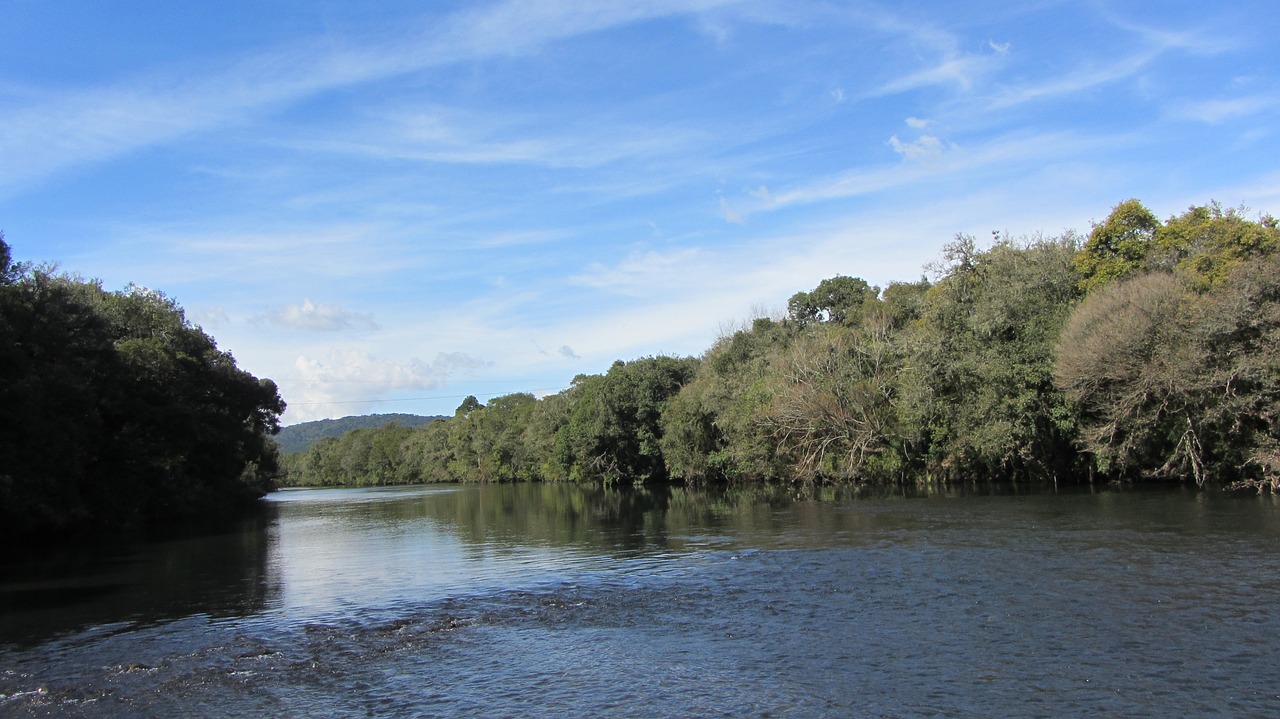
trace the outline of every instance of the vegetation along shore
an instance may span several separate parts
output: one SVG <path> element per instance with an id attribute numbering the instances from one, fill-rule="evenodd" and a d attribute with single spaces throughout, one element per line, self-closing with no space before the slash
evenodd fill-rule
<path id="1" fill-rule="evenodd" d="M 784 316 L 760 317 L 719 339 L 700 358 L 659 356 L 616 362 L 604 375 L 579 375 L 568 390 L 543 398 L 519 392 L 481 403 L 471 396 L 448 418 L 415 429 L 394 424 L 321 440 L 284 460 L 283 485 L 372 485 L 429 482 L 573 481 L 621 484 L 654 482 L 901 483 L 964 481 L 1171 481 L 1263 490 L 1280 484 L 1280 232 L 1276 219 L 1209 203 L 1162 222 L 1136 199 L 1120 203 L 1085 237 L 1069 232 L 1057 237 L 995 238 L 984 250 L 972 236 L 956 236 L 922 278 L 877 288 L 854 276 L 835 276 L 791 297 Z"/>
<path id="2" fill-rule="evenodd" d="M 15 261 L 0 235 L 0 520 L 6 534 L 139 527 L 237 511 L 277 485 L 373 485 L 436 482 L 574 481 L 613 485 L 647 483 L 906 483 L 962 481 L 1168 481 L 1275 490 L 1280 481 L 1280 228 L 1276 219 L 1210 204 L 1161 221 L 1135 199 L 1118 204 L 1087 236 L 997 237 L 984 249 L 972 236 L 957 236 L 921 279 L 878 286 L 840 274 L 790 298 L 785 313 L 759 318 L 721 337 L 700 358 L 659 356 L 617 362 L 603 375 L 579 375 L 564 392 L 540 398 L 519 392 L 481 403 L 471 396 L 451 416 L 416 427 L 393 423 L 317 440 L 304 451 L 283 455 L 273 440 L 284 405 L 273 382 L 245 372 L 164 293 L 137 287 L 107 292 L 96 282 Z"/>

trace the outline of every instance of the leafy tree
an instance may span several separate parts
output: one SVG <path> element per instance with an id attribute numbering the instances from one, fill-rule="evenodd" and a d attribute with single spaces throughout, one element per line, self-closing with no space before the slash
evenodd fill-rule
<path id="1" fill-rule="evenodd" d="M 1280 249 L 1280 230 L 1274 217 L 1264 216 L 1256 223 L 1243 218 L 1243 209 L 1223 209 L 1216 201 L 1204 206 L 1193 206 L 1180 216 L 1171 218 L 1157 230 L 1148 267 L 1153 270 L 1175 271 L 1188 277 L 1191 288 L 1202 292 L 1227 280 L 1233 269 L 1248 259 L 1273 255 Z"/>
<path id="2" fill-rule="evenodd" d="M 1080 408 L 1084 445 L 1096 456 L 1099 470 L 1114 477 L 1130 477 L 1165 465 L 1169 457 L 1189 448 L 1195 434 L 1186 435 L 1187 407 L 1178 385 L 1195 372 L 1197 348 L 1190 345 L 1191 333 L 1184 304 L 1189 300 L 1184 283 L 1170 273 L 1153 273 L 1115 283 L 1091 295 L 1071 316 L 1058 341 L 1056 375 L 1057 383 Z"/>
<path id="3" fill-rule="evenodd" d="M 791 322 L 777 322 L 767 318 L 756 318 L 748 329 L 742 329 L 720 339 L 704 354 L 697 373 L 665 407 L 662 418 L 663 432 L 662 450 L 670 476 L 688 481 L 763 481 L 788 477 L 786 463 L 778 456 L 776 443 L 764 420 L 772 401 L 771 380 L 796 335 L 796 325 Z"/>
<path id="4" fill-rule="evenodd" d="M 213 340 L 186 320 L 176 302 L 160 293 L 131 287 L 122 292 L 107 292 L 97 283 L 54 273 L 51 269 L 16 266 L 5 258 L 5 281 L 0 284 L 0 447 L 6 460 L 0 471 L 0 519 L 7 532 L 20 533 L 88 527 L 134 527 L 229 511 L 267 492 L 278 470 L 278 455 L 270 436 L 278 429 L 277 418 L 284 408 L 274 384 L 238 369 L 230 355 L 217 349 Z"/>
<path id="5" fill-rule="evenodd" d="M 1129 276 L 1143 269 L 1160 224 L 1156 217 L 1136 199 L 1129 199 L 1115 207 L 1104 222 L 1094 225 L 1088 239 L 1075 259 L 1075 266 L 1082 276 L 1080 284 L 1085 291 L 1090 291 L 1116 280 Z"/>
<path id="6" fill-rule="evenodd" d="M 1242 261 L 1221 282 L 1203 293 L 1196 291 L 1196 276 L 1155 273 L 1128 279 L 1091 296 L 1074 312 L 1059 341 L 1056 375 L 1060 384 L 1080 407 L 1084 446 L 1096 459 L 1099 471 L 1117 478 L 1181 478 L 1275 488 L 1280 487 L 1280 433 L 1275 428 L 1280 408 L 1280 261 L 1275 256 Z"/>
<path id="7" fill-rule="evenodd" d="M 814 322 L 832 322 L 842 324 L 856 324 L 861 321 L 865 305 L 876 300 L 880 289 L 869 285 L 864 279 L 838 275 L 824 280 L 812 291 L 796 293 L 788 301 L 788 315 L 792 321 L 802 324 Z"/>
<path id="8" fill-rule="evenodd" d="M 455 417 L 467 417 L 470 413 L 483 407 L 483 404 L 473 395 L 468 395 L 455 411 Z"/>
<path id="9" fill-rule="evenodd" d="M 933 476 L 976 478 L 1012 477 L 1052 479 L 1071 469 L 1073 457 L 1073 420 L 1067 404 L 1051 378 L 1053 350 L 1059 329 L 1078 297 L 1078 277 L 1072 265 L 1078 245 L 1074 234 L 1056 238 L 1036 238 L 1021 244 L 1005 238 L 986 251 L 977 251 L 971 238 L 963 237 L 944 253 L 954 261 L 943 269 L 943 276 L 927 292 L 924 314 L 901 338 L 905 360 L 898 390 L 905 459 Z"/>
<path id="10" fill-rule="evenodd" d="M 887 469 L 895 469 L 900 465 L 893 451 L 896 438 L 895 381 L 899 366 L 884 325 L 877 331 L 855 331 L 837 326 L 803 336 L 789 350 L 775 379 L 774 400 L 764 418 L 782 455 L 790 461 L 792 476 L 803 479 L 867 480 Z"/>
<path id="11" fill-rule="evenodd" d="M 612 484 L 624 482 L 637 484 L 665 480 L 667 476 L 661 448 L 662 430 L 660 418 L 666 404 L 694 374 L 697 362 L 691 358 L 653 357 L 629 362 L 616 361 L 604 378 L 582 383 L 582 390 L 567 423 L 559 435 L 559 452 L 570 468 L 569 478 Z"/>

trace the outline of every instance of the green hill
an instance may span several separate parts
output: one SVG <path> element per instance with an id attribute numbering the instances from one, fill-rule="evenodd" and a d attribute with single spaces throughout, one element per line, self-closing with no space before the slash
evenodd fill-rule
<path id="1" fill-rule="evenodd" d="M 409 414 L 372 414 L 314 421 L 283 427 L 275 438 L 282 451 L 287 454 L 305 451 L 311 444 L 325 437 L 337 437 L 356 429 L 381 427 L 393 422 L 406 427 L 419 427 L 441 418 L 440 416 L 424 416 Z"/>

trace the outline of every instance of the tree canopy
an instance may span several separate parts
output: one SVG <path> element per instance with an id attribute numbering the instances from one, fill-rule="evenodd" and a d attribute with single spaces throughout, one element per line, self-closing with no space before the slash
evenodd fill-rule
<path id="1" fill-rule="evenodd" d="M 100 284 L 37 267 L 12 264 L 8 245 L 0 238 L 0 445 L 0 525 L 7 534 L 89 529 L 141 527 L 230 512 L 264 495 L 279 470 L 273 435 L 284 407 L 274 384 L 239 369 L 231 355 L 218 349 L 213 339 L 188 321 L 176 302 L 162 293 L 134 286 L 118 292 L 105 291 Z"/>
<path id="2" fill-rule="evenodd" d="M 605 375 L 578 376 L 567 391 L 540 399 L 518 394 L 482 404 L 470 397 L 452 418 L 410 433 L 395 429 L 399 450 L 395 473 L 357 462 L 356 481 L 578 481 L 608 484 L 657 481 L 814 483 L 874 482 L 1162 480 L 1273 488 L 1280 486 L 1280 251 L 1280 229 L 1269 215 L 1250 221 L 1243 210 L 1199 205 L 1162 222 L 1137 200 L 1125 200 L 1084 238 L 1070 232 L 1054 237 L 996 238 L 985 248 L 965 234 L 944 246 L 928 280 L 889 283 L 883 291 L 858 276 L 837 275 L 791 297 L 784 317 L 760 317 L 719 338 L 700 358 L 654 357 L 614 364 Z M 352 477 L 314 468 L 334 465 L 320 454 L 357 452 L 353 439 L 320 447 L 306 461 L 290 458 L 290 483 L 331 483 Z"/>

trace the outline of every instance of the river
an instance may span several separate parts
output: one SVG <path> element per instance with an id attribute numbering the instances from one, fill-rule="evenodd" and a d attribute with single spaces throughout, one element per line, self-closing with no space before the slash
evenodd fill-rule
<path id="1" fill-rule="evenodd" d="M 797 499 L 778 491 L 610 490 L 535 484 L 283 491 L 268 497 L 261 516 L 222 534 L 7 560 L 0 581 L 0 717 L 1171 717 L 1280 717 L 1280 500 L 1174 489 L 958 490 L 914 496 L 848 490 Z"/>

